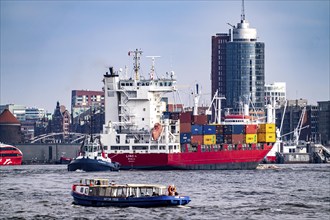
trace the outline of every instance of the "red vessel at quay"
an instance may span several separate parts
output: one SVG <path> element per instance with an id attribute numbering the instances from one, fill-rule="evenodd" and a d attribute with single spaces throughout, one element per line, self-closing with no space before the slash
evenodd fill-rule
<path id="1" fill-rule="evenodd" d="M 22 163 L 23 155 L 21 151 L 17 148 L 13 146 L 1 143 L 0 144 L 0 165 L 4 166 L 7 165 L 21 165 Z"/>
<path id="2" fill-rule="evenodd" d="M 165 110 L 169 99 L 164 95 L 176 91 L 176 78 L 174 72 L 167 73 L 164 77 L 156 78 L 154 63 L 154 56 L 149 79 L 140 76 L 140 59 L 143 51 L 136 50 L 128 53 L 134 56 L 134 76 L 130 77 L 120 71 L 116 72 L 111 67 L 104 77 L 105 105 L 105 123 L 100 137 L 105 151 L 112 160 L 121 164 L 121 169 L 155 169 L 159 170 L 180 169 L 197 170 L 220 169 L 255 169 L 271 149 L 276 140 L 274 123 L 261 122 L 249 116 L 248 106 L 244 106 L 243 114 L 235 115 L 227 114 L 223 121 L 221 117 L 220 97 L 215 94 L 210 107 L 205 114 L 198 114 L 198 104 L 200 96 L 197 85 L 194 97 L 194 106 L 191 111 L 169 112 Z M 214 121 L 211 123 L 211 110 L 214 106 Z M 267 122 L 269 117 L 273 111 L 267 111 Z"/>

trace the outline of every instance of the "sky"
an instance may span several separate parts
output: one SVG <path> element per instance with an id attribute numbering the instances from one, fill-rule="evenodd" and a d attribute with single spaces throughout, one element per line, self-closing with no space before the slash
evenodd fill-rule
<path id="1" fill-rule="evenodd" d="M 182 97 L 190 93 L 195 84 L 199 83 L 202 89 L 201 104 L 209 105 L 211 98 L 211 37 L 217 33 L 228 33 L 230 27 L 227 23 L 235 25 L 240 22 L 242 1 L 96 1 L 33 1 L 1 0 L 0 43 L 0 105 L 13 104 L 42 108 L 52 113 L 56 106 L 57 101 L 71 110 L 71 91 L 84 89 L 101 91 L 103 75 L 111 65 L 116 70 L 128 68 L 128 75 L 132 74 L 133 58 L 128 56 L 128 52 L 139 48 L 143 51 L 141 62 L 141 74 L 147 76 L 151 66 L 151 59 L 145 56 L 160 56 L 156 61 L 156 72 L 158 76 L 163 76 L 165 72 L 174 71 L 177 77 L 177 84 Z M 288 99 L 307 99 L 309 104 L 330 100 L 329 57 L 330 45 L 329 26 L 329 14 L 330 8 L 328 0 L 296 0 L 292 1 L 276 0 L 246 0 L 245 5 L 245 17 L 251 27 L 257 29 L 258 41 L 265 43 L 265 83 L 286 82 Z"/>

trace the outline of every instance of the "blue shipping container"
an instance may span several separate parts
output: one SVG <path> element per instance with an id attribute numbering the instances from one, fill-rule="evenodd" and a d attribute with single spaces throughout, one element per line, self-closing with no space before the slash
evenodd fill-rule
<path id="1" fill-rule="evenodd" d="M 228 135 L 235 134 L 245 134 L 245 125 L 225 125 L 224 127 L 223 125 L 223 130 L 224 134 Z"/>
<path id="2" fill-rule="evenodd" d="M 214 125 L 203 125 L 203 134 L 205 135 L 209 135 L 216 134 L 216 126 Z"/>
<path id="3" fill-rule="evenodd" d="M 219 134 L 217 134 L 216 137 L 216 144 L 223 144 L 224 142 L 224 136 Z"/>
<path id="4" fill-rule="evenodd" d="M 191 134 L 194 135 L 202 135 L 203 133 L 203 126 L 201 125 L 192 125 L 191 128 Z"/>
<path id="5" fill-rule="evenodd" d="M 181 144 L 186 143 L 190 143 L 191 141 L 191 133 L 180 133 L 180 142 Z"/>

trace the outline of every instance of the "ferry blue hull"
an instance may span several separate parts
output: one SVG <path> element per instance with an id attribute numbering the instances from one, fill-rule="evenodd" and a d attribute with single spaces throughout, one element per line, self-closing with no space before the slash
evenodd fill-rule
<path id="1" fill-rule="evenodd" d="M 98 197 L 88 196 L 80 194 L 74 192 L 70 192 L 74 199 L 73 203 L 77 205 L 102 207 L 105 206 L 128 207 L 128 206 L 141 207 L 160 207 L 171 206 L 186 205 L 191 201 L 189 196 L 164 196 L 166 195 L 161 196 L 139 197 L 126 197 L 122 198 L 106 197 Z"/>
<path id="2" fill-rule="evenodd" d="M 76 159 L 70 162 L 70 164 L 68 164 L 68 171 L 72 171 L 81 170 L 88 172 L 101 171 L 117 171 L 120 169 L 120 165 L 117 163 L 112 163 L 105 161 L 87 158 L 82 158 L 80 159 Z"/>

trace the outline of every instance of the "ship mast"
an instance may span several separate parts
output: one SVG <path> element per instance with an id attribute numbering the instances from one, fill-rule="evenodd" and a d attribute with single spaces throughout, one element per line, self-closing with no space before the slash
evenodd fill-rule
<path id="1" fill-rule="evenodd" d="M 139 76 L 140 64 L 140 58 L 142 54 L 142 51 L 137 49 L 134 51 L 129 51 L 128 54 L 130 57 L 132 53 L 133 54 L 134 64 L 135 80 L 139 80 Z"/>
<path id="2" fill-rule="evenodd" d="M 159 58 L 161 56 L 146 56 L 147 58 L 151 58 L 152 60 L 152 65 L 150 75 L 150 79 L 153 80 L 155 75 L 155 58 Z"/>

